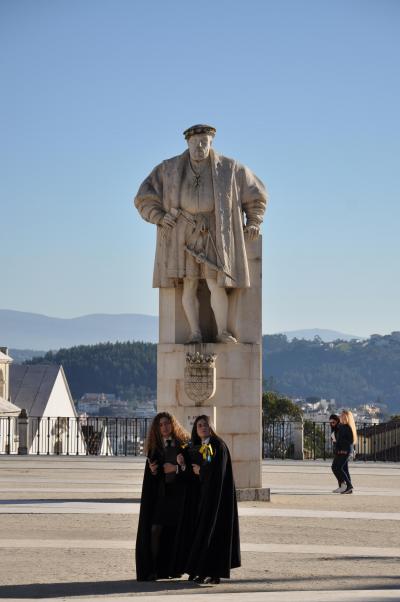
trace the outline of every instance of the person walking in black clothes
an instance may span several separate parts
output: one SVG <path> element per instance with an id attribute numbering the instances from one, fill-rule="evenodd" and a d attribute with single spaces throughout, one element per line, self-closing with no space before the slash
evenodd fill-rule
<path id="1" fill-rule="evenodd" d="M 353 493 L 353 487 L 349 472 L 348 462 L 354 446 L 357 441 L 357 433 L 353 415 L 351 411 L 345 410 L 340 414 L 340 421 L 336 443 L 335 452 L 332 469 L 338 481 L 343 483 L 342 484 L 339 489 L 338 493 L 345 494 L 349 494 Z"/>
<path id="2" fill-rule="evenodd" d="M 338 432 L 339 428 L 340 420 L 339 416 L 335 414 L 331 414 L 329 418 L 329 422 L 331 429 L 331 434 L 332 448 L 334 456 L 335 457 L 336 446 L 336 442 L 338 437 Z M 334 493 L 340 493 L 343 480 L 338 481 L 338 488 L 332 491 Z M 332 466 L 332 470 L 334 473 L 334 460 Z"/>
<path id="3" fill-rule="evenodd" d="M 208 416 L 202 415 L 196 418 L 193 426 L 190 450 L 193 471 L 196 481 L 194 485 L 197 492 L 198 500 L 197 516 L 189 555 L 186 565 L 186 571 L 191 579 L 198 583 L 219 583 L 221 578 L 229 578 L 231 569 L 241 566 L 238 514 L 236 492 L 232 470 L 231 460 L 228 448 L 224 442 L 216 433 L 209 421 Z"/>
<path id="4" fill-rule="evenodd" d="M 193 512 L 190 506 L 190 478 L 193 478 L 187 448 L 189 435 L 172 415 L 166 412 L 161 412 L 154 418 L 145 443 L 147 458 L 143 482 L 139 520 L 136 544 L 136 572 L 138 581 L 151 581 L 159 578 L 180 577 L 183 572 L 188 550 L 190 534 L 192 530 L 190 523 Z"/>

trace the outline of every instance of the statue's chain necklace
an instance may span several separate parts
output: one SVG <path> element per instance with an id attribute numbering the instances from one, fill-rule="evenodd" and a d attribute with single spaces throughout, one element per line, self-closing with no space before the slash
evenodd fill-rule
<path id="1" fill-rule="evenodd" d="M 198 190 L 200 185 L 200 181 L 204 171 L 206 170 L 208 165 L 208 161 L 205 161 L 203 166 L 201 170 L 197 171 L 194 168 L 190 159 L 189 162 L 190 168 L 193 174 L 193 182 L 194 188 Z"/>

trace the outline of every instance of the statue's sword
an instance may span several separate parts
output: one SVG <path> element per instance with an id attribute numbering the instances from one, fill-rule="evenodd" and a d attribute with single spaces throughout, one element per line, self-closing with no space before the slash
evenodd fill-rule
<path id="1" fill-rule="evenodd" d="M 186 252 L 195 258 L 198 263 L 202 263 L 207 265 L 217 271 L 222 273 L 235 282 L 237 280 L 222 267 L 216 264 L 207 258 L 205 254 L 200 252 L 197 252 L 189 246 L 185 245 L 184 248 Z"/>
<path id="2" fill-rule="evenodd" d="M 208 259 L 204 252 L 198 252 L 189 245 L 183 245 L 186 252 L 196 259 L 197 263 L 202 263 L 207 265 L 218 272 L 222 273 L 236 283 L 236 279 L 228 272 L 222 267 Z M 197 229 L 199 225 L 195 220 L 195 219 L 189 216 L 180 209 L 172 208 L 170 211 L 171 215 L 177 220 L 180 217 L 184 218 L 187 222 Z M 210 238 L 215 248 L 214 242 L 210 236 Z"/>

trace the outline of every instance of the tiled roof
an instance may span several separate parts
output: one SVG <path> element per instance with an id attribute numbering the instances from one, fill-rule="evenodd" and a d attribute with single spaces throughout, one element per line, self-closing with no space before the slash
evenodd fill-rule
<path id="1" fill-rule="evenodd" d="M 26 410 L 29 416 L 42 416 L 47 404 L 57 376 L 60 369 L 58 365 L 43 365 L 39 364 L 29 365 L 23 365 L 11 364 L 10 369 L 10 398 L 12 402 L 21 408 Z"/>

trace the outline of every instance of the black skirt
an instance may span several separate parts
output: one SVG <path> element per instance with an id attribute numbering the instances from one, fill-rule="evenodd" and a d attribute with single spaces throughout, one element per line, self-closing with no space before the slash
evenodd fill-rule
<path id="1" fill-rule="evenodd" d="M 182 487 L 177 483 L 165 483 L 164 488 L 164 495 L 158 497 L 155 506 L 152 522 L 154 525 L 169 526 L 176 526 L 180 519 L 180 514 L 183 497 Z"/>

